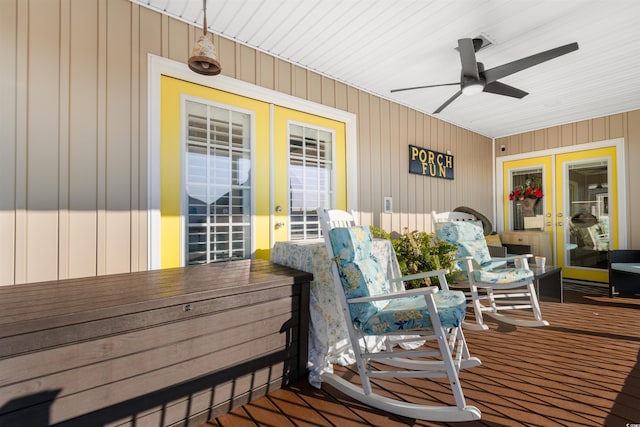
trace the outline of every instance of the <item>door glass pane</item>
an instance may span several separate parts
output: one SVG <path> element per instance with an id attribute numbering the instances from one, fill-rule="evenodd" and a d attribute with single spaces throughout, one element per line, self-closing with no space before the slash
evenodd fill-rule
<path id="1" fill-rule="evenodd" d="M 511 191 L 509 195 L 510 205 L 510 225 L 512 230 L 541 229 L 544 225 L 543 217 L 544 207 L 544 198 L 545 190 L 542 185 L 544 176 L 542 168 L 530 168 L 511 171 L 510 182 Z"/>
<path id="2" fill-rule="evenodd" d="M 187 196 L 186 233 L 186 264 L 197 264 L 238 259 L 251 258 L 251 189 L 250 174 L 251 170 L 250 115 L 191 101 L 187 101 L 187 131 L 185 177 L 185 188 Z"/>
<path id="3" fill-rule="evenodd" d="M 609 218 L 608 175 L 609 169 L 607 160 L 600 160 L 567 164 L 566 169 L 565 200 L 568 200 L 565 217 L 566 224 L 565 231 L 566 266 L 585 267 L 603 269 L 607 269 L 607 252 L 609 248 Z"/>
<path id="4" fill-rule="evenodd" d="M 320 237 L 320 230 L 318 217 L 316 211 L 317 207 L 330 208 L 334 190 L 333 177 L 333 133 L 314 128 L 293 124 L 289 128 L 289 199 L 290 207 L 289 211 L 290 235 L 290 240 L 297 240 L 316 239 Z"/>

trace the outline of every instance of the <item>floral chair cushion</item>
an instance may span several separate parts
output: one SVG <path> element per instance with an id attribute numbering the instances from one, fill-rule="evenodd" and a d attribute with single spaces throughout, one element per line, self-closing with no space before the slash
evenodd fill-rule
<path id="1" fill-rule="evenodd" d="M 417 296 L 392 300 L 388 305 L 371 316 L 367 321 L 360 325 L 360 329 L 366 334 L 376 335 L 404 330 L 427 328 L 432 327 L 432 323 L 424 296 Z M 440 321 L 443 327 L 456 327 L 460 325 L 466 314 L 466 301 L 464 293 L 460 291 L 440 291 L 434 295 Z"/>
<path id="2" fill-rule="evenodd" d="M 368 226 L 356 226 L 347 228 L 335 228 L 329 231 L 329 235 L 333 251 L 336 256 L 338 269 L 343 289 L 347 299 L 352 298 L 380 295 L 388 292 L 389 288 L 385 272 L 378 261 L 371 255 L 371 247 L 372 237 Z M 362 319 L 367 319 L 388 303 L 386 300 L 373 302 L 350 304 L 350 313 L 353 323 L 359 325 Z"/>
<path id="3" fill-rule="evenodd" d="M 381 295 L 389 292 L 390 287 L 381 264 L 371 253 L 371 243 L 372 239 L 369 228 L 364 226 L 345 228 L 334 228 L 328 233 L 336 259 L 342 286 L 347 298 Z M 349 304 L 350 316 L 355 327 L 367 334 L 382 334 L 394 331 L 430 327 L 431 321 L 424 296 L 364 303 Z M 464 294 L 459 291 L 441 291 L 434 296 L 440 319 L 444 327 L 454 327 L 459 325 L 465 315 L 466 303 Z"/>
<path id="4" fill-rule="evenodd" d="M 481 221 L 452 221 L 450 222 L 441 222 L 435 223 L 435 229 L 436 237 L 447 241 L 458 247 L 458 257 L 464 257 L 469 256 L 473 257 L 474 268 L 485 268 L 490 267 L 492 262 L 486 241 L 484 237 L 482 225 Z M 466 263 L 460 261 L 459 266 L 462 270 L 466 271 Z"/>

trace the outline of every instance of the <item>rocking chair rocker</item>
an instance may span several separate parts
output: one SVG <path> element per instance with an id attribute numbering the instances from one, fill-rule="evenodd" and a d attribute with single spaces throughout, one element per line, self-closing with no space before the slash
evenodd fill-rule
<path id="1" fill-rule="evenodd" d="M 533 281 L 534 274 L 529 268 L 527 258 L 533 256 L 529 254 L 508 256 L 503 258 L 491 258 L 483 233 L 481 221 L 453 219 L 447 213 L 439 214 L 432 212 L 434 230 L 437 237 L 458 247 L 458 264 L 469 283 L 465 286 L 474 309 L 476 324 L 464 322 L 465 328 L 485 330 L 489 328 L 484 322 L 483 313 L 502 322 L 516 326 L 529 327 L 549 326 L 548 322 L 543 320 Z M 533 319 L 515 315 L 515 310 L 532 310 Z M 515 262 L 518 268 L 506 267 L 507 262 Z M 506 309 L 508 314 L 497 313 Z"/>
<path id="2" fill-rule="evenodd" d="M 467 421 L 480 419 L 482 413 L 475 407 L 466 405 L 458 374 L 460 369 L 481 365 L 480 360 L 470 356 L 461 326 L 465 314 L 466 302 L 463 292 L 448 290 L 445 275 L 449 270 L 441 270 L 398 278 L 387 279 L 385 269 L 370 252 L 372 238 L 368 227 L 350 226 L 335 226 L 336 222 L 349 225 L 353 224 L 347 212 L 334 210 L 329 211 L 319 208 L 318 212 L 329 258 L 333 260 L 332 272 L 361 381 L 361 387 L 331 373 L 323 373 L 322 380 L 352 398 L 370 406 L 403 416 L 417 419 L 439 421 Z M 393 399 L 378 395 L 372 390 L 372 379 L 389 377 L 402 378 L 448 378 L 456 406 L 430 406 Z M 442 290 L 434 286 L 406 291 L 394 291 L 393 284 L 420 277 L 438 277 Z M 405 351 L 393 351 L 394 344 L 418 340 L 430 342 L 431 346 Z M 385 351 L 373 352 L 366 350 L 367 336 L 385 337 Z"/>

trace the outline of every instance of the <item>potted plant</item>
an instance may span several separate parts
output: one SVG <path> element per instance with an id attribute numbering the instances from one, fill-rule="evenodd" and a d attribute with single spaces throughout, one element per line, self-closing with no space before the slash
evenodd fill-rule
<path id="1" fill-rule="evenodd" d="M 391 239 L 392 244 L 403 276 L 422 272 L 448 268 L 453 271 L 455 267 L 454 258 L 457 252 L 457 247 L 443 240 L 436 238 L 434 233 L 429 233 L 404 229 L 404 232 L 399 237 Z M 424 279 L 416 280 L 405 282 L 405 288 L 410 289 L 439 284 L 437 278 L 426 278 Z M 378 227 L 371 227 L 372 235 L 375 237 L 389 239 L 390 234 Z M 451 272 L 447 277 L 447 281 L 453 281 L 454 276 Z"/>

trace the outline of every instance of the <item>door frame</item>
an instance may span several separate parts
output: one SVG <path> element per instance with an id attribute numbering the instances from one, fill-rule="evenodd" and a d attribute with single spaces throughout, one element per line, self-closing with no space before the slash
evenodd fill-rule
<path id="1" fill-rule="evenodd" d="M 159 269 L 161 264 L 160 205 L 160 141 L 161 75 L 172 77 L 195 84 L 228 92 L 270 104 L 271 115 L 270 120 L 270 152 L 273 153 L 274 135 L 273 106 L 277 105 L 345 123 L 346 164 L 347 188 L 347 209 L 357 211 L 358 165 L 357 116 L 352 113 L 304 99 L 222 75 L 213 77 L 200 75 L 190 70 L 186 64 L 152 54 L 148 54 L 147 69 L 148 88 L 147 99 L 147 203 L 148 231 L 147 269 Z M 270 188 L 270 222 L 273 222 L 274 207 L 273 188 Z"/>
<path id="2" fill-rule="evenodd" d="M 495 162 L 495 179 L 494 198 L 496 214 L 495 224 L 498 232 L 504 231 L 505 218 L 504 213 L 504 162 L 527 159 L 533 157 L 552 156 L 552 168 L 551 175 L 554 194 L 556 187 L 556 174 L 563 171 L 555 171 L 556 155 L 609 147 L 616 147 L 617 176 L 615 178 L 618 191 L 618 227 L 619 231 L 618 240 L 618 249 L 627 249 L 627 238 L 629 229 L 627 214 L 626 185 L 627 187 L 624 138 L 613 139 L 537 151 L 513 155 L 496 157 Z M 558 237 L 554 227 L 552 227 L 552 243 L 554 250 L 554 257 L 557 257 L 556 250 Z M 557 213 L 556 198 L 554 195 L 551 205 L 552 213 Z"/>

